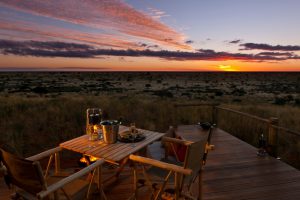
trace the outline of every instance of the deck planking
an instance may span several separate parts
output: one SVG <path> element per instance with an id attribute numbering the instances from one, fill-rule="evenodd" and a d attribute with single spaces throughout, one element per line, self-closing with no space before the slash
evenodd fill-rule
<path id="1" fill-rule="evenodd" d="M 288 200 L 299 199 L 300 193 L 300 171 L 272 157 L 258 157 L 256 154 L 257 149 L 233 136 L 219 129 L 215 129 L 212 138 L 212 142 L 215 146 L 215 150 L 209 152 L 206 166 L 204 168 L 202 178 L 203 189 L 202 194 L 204 200 L 248 200 L 252 199 L 265 200 Z M 115 184 L 110 186 L 105 189 L 108 199 L 117 200 L 125 200 L 131 195 L 133 186 L 132 184 L 133 180 L 131 168 L 127 167 L 121 175 L 119 179 Z M 153 157 L 158 157 L 161 153 L 160 143 L 156 142 L 150 148 Z M 0 183 L 0 199 L 8 199 L 9 193 L 2 180 Z M 149 195 L 147 191 L 140 191 L 139 199 L 148 199 Z M 103 172 L 104 177 L 109 175 L 113 170 L 106 168 Z M 196 184 L 194 189 L 198 186 Z"/>
<path id="2" fill-rule="evenodd" d="M 272 157 L 258 157 L 256 154 L 257 149 L 233 136 L 219 129 L 213 133 L 212 142 L 216 148 L 214 151 L 209 152 L 207 163 L 203 172 L 203 193 L 204 199 L 271 199 L 297 199 L 300 192 L 300 172 L 296 169 Z"/>
<path id="3" fill-rule="evenodd" d="M 254 147 L 223 131 L 217 128 L 213 133 L 212 142 L 215 146 L 215 150 L 209 152 L 206 166 L 204 167 L 202 181 L 203 187 L 202 196 L 204 200 L 242 200 L 251 199 L 272 200 L 276 199 L 285 200 L 285 199 L 289 200 L 298 199 L 300 195 L 300 171 L 272 157 L 258 157 L 256 153 L 257 149 Z M 152 156 L 157 158 L 157 156 L 161 154 L 160 143 L 150 145 Z M 107 192 L 109 199 L 127 199 L 122 197 L 122 195 Z M 128 185 L 128 190 L 132 190 L 132 186 L 133 185 Z M 114 191 L 118 191 L 118 186 L 114 186 Z M 121 190 L 127 194 L 125 190 Z"/>

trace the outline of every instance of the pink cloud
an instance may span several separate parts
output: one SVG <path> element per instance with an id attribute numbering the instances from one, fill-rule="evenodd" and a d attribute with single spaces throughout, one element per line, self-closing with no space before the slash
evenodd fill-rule
<path id="1" fill-rule="evenodd" d="M 27 22 L 16 20 L 12 20 L 2 19 L 0 26 L 2 33 L 1 35 L 8 37 L 7 32 L 8 30 L 10 33 L 10 38 L 23 39 L 36 40 L 38 39 L 43 40 L 47 39 L 48 40 L 56 39 L 63 40 L 70 40 L 83 43 L 87 43 L 104 47 L 112 47 L 124 49 L 130 48 L 135 49 L 141 49 L 140 45 L 134 42 L 126 40 L 127 39 L 120 36 L 105 34 L 94 34 L 82 32 L 77 31 L 44 24 L 38 24 L 31 22 Z"/>
<path id="2" fill-rule="evenodd" d="M 99 28 L 107 30 L 108 29 L 132 36 L 147 39 L 161 44 L 180 49 L 191 49 L 191 47 L 184 43 L 184 36 L 170 27 L 139 11 L 138 11 L 129 5 L 121 1 L 117 0 L 66 0 L 62 1 L 50 0 L 45 1 L 35 0 L 26 1 L 20 0 L 2 0 L 0 4 L 1 5 L 20 10 L 36 15 L 40 15 L 65 21 L 86 26 Z"/>

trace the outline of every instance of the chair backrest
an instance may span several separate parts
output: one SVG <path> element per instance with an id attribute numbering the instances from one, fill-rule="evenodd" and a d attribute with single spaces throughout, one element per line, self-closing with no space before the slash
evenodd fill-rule
<path id="1" fill-rule="evenodd" d="M 34 195 L 35 194 L 41 191 L 47 187 L 44 179 L 42 170 L 39 162 L 35 161 L 31 161 L 21 158 L 20 158 L 5 151 L 1 149 L 0 150 L 0 159 L 3 163 L 7 169 L 7 179 L 9 183 L 14 185 Z"/>
<path id="2" fill-rule="evenodd" d="M 207 139 L 208 135 L 207 135 L 200 140 L 189 145 L 188 145 L 186 153 L 185 160 L 183 166 L 185 168 L 191 169 L 192 170 L 192 174 L 188 176 L 184 176 L 182 177 L 181 186 L 186 182 L 189 184 L 191 184 L 192 180 L 193 182 L 200 172 L 202 168 L 203 162 L 203 156 L 205 151 L 205 147 L 207 142 Z"/>

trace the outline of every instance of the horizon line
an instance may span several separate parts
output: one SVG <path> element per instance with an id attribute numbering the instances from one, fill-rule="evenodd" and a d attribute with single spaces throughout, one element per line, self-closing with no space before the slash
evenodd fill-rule
<path id="1" fill-rule="evenodd" d="M 146 72 L 153 73 L 158 73 L 162 72 L 167 73 L 300 73 L 300 69 L 299 71 L 253 71 L 229 71 L 205 70 L 201 71 L 197 70 L 155 70 L 148 71 L 138 70 L 106 70 L 108 71 L 102 70 L 104 71 L 98 70 L 52 70 L 42 70 L 44 69 L 38 70 L 25 70 L 27 69 L 22 70 L 18 69 L 19 70 L 1 70 L 0 68 L 0 73 L 7 72 L 11 73 L 14 72 L 25 72 L 23 73 L 30 72 L 67 72 L 79 72 L 83 73 L 85 72 L 89 73 L 93 72 L 104 73 L 125 72 L 148 73 Z"/>

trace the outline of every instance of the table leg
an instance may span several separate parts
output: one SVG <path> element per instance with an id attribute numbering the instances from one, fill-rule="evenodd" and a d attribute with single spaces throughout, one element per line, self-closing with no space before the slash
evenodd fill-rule
<path id="1" fill-rule="evenodd" d="M 124 169 L 124 168 L 128 162 L 129 161 L 129 157 L 125 158 L 121 161 L 121 162 L 118 169 L 116 171 L 113 175 L 105 179 L 105 180 L 102 182 L 106 184 L 106 186 L 111 184 L 115 182 L 116 180 L 117 182 L 117 180 Z"/>
<path id="2" fill-rule="evenodd" d="M 111 177 L 107 178 L 104 182 L 104 183 L 108 182 L 112 182 L 112 179 L 113 177 L 115 182 L 117 180 L 124 169 L 126 165 L 129 161 L 129 157 L 127 157 L 123 159 L 120 164 L 118 169 L 117 169 L 115 174 Z M 144 155 L 146 151 L 145 152 L 146 148 L 136 153 L 136 154 L 140 155 L 142 152 L 142 155 Z"/>
<path id="3" fill-rule="evenodd" d="M 124 158 L 121 162 L 120 166 L 117 171 L 115 175 L 116 178 L 118 178 L 123 170 L 124 170 L 124 168 L 128 162 L 129 161 L 129 157 L 125 157 L 127 158 Z M 143 156 L 146 156 L 147 154 L 147 147 L 144 148 L 137 152 L 135 154 Z"/>
<path id="4" fill-rule="evenodd" d="M 128 156 L 127 158 L 123 159 L 120 165 L 120 166 L 117 171 L 115 175 L 116 178 L 118 178 L 123 170 L 124 170 L 124 168 L 128 162 L 129 158 Z"/>

